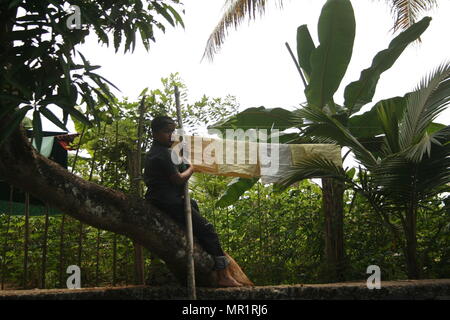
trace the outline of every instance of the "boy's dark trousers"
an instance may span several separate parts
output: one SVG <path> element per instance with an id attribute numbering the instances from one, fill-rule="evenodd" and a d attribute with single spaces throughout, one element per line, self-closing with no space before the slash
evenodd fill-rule
<path id="1" fill-rule="evenodd" d="M 193 235 L 197 238 L 204 250 L 214 256 L 223 256 L 225 255 L 221 247 L 218 236 L 212 224 L 208 222 L 205 218 L 200 215 L 200 210 L 196 201 L 191 199 L 192 222 L 193 230 Z M 151 199 L 150 202 L 165 213 L 169 215 L 178 224 L 184 229 L 186 228 L 184 202 L 184 198 L 172 198 L 172 201 L 157 199 Z"/>

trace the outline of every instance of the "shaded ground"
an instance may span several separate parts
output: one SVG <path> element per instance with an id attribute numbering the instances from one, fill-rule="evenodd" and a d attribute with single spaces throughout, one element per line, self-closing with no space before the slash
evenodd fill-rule
<path id="1" fill-rule="evenodd" d="M 381 289 L 368 290 L 365 282 L 322 284 L 266 286 L 261 286 L 241 288 L 197 288 L 197 294 L 198 300 L 226 300 L 260 299 L 279 300 L 316 299 L 405 299 L 421 300 L 426 299 L 450 300 L 450 279 L 435 279 L 431 280 L 411 280 L 382 282 Z M 173 286 L 129 286 L 125 287 L 110 287 L 88 288 L 71 290 L 67 289 L 31 290 L 10 290 L 0 291 L 0 300 L 26 300 L 30 299 L 61 300 L 113 299 L 160 300 L 183 299 L 187 296 L 185 288 Z"/>

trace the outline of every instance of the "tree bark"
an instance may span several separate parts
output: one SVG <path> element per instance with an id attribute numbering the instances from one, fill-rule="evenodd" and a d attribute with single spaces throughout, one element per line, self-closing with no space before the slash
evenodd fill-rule
<path id="1" fill-rule="evenodd" d="M 325 235 L 325 256 L 328 275 L 330 281 L 341 281 L 345 280 L 345 261 L 344 248 L 343 225 L 343 201 L 344 185 L 335 179 L 327 178 L 322 179 L 323 207 L 325 223 L 324 229 Z"/>
<path id="2" fill-rule="evenodd" d="M 408 209 L 406 214 L 405 225 L 406 247 L 406 259 L 408 278 L 411 279 L 420 279 L 420 270 L 418 261 L 417 250 L 417 240 L 416 213 L 414 207 Z"/>
<path id="3" fill-rule="evenodd" d="M 16 129 L 0 147 L 0 176 L 14 186 L 27 192 L 76 219 L 88 225 L 127 236 L 143 246 L 166 262 L 168 267 L 181 283 L 185 285 L 186 275 L 186 239 L 184 231 L 166 215 L 150 204 L 142 200 L 127 196 L 122 193 L 84 180 L 72 174 L 57 164 L 40 155 L 32 147 L 26 138 L 22 129 Z M 204 251 L 196 241 L 194 248 L 194 256 L 196 267 L 196 278 L 198 286 L 216 286 L 217 280 L 213 271 L 214 262 L 213 257 Z M 242 280 L 246 279 L 248 286 L 252 284 L 234 261 L 230 269 L 234 275 Z M 3 117 L 0 121 L 0 128 L 6 127 L 8 117 Z"/>

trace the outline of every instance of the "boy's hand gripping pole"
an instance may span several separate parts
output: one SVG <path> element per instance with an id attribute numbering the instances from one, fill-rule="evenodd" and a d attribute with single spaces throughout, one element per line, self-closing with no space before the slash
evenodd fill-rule
<path id="1" fill-rule="evenodd" d="M 187 280 L 188 298 L 195 300 L 196 298 L 195 275 L 194 263 L 193 248 L 193 235 L 192 218 L 191 203 L 189 193 L 188 181 L 186 181 L 184 188 L 184 195 L 185 205 L 184 203 L 185 213 L 186 228 L 187 238 Z M 181 154 L 184 161 L 185 156 L 183 152 L 185 150 L 185 142 L 183 141 L 183 137 L 184 133 L 181 113 L 180 100 L 180 94 L 177 86 L 175 86 L 175 98 L 177 113 L 177 118 L 179 127 L 181 131 L 180 138 L 183 147 L 181 150 Z"/>

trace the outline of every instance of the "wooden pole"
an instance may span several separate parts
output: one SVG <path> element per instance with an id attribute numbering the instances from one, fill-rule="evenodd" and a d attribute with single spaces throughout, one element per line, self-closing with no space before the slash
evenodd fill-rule
<path id="1" fill-rule="evenodd" d="M 60 231 L 60 248 L 59 263 L 59 284 L 60 288 L 64 288 L 65 287 L 65 283 L 63 279 L 64 269 L 63 271 L 64 265 L 64 240 L 65 224 L 66 216 L 63 212 L 62 217 Z"/>
<path id="2" fill-rule="evenodd" d="M 141 100 L 139 107 L 139 118 L 138 123 L 137 142 L 136 149 L 131 152 L 129 161 L 130 165 L 131 192 L 135 197 L 140 198 L 142 197 L 142 183 L 141 185 L 142 167 L 141 159 L 142 153 L 142 146 L 143 134 L 144 118 L 146 110 L 145 107 L 145 100 L 146 96 L 144 95 Z M 135 267 L 135 280 L 136 284 L 145 284 L 144 251 L 142 245 L 134 241 L 133 240 L 134 249 L 135 261 L 134 259 Z"/>
<path id="3" fill-rule="evenodd" d="M 7 247 L 8 241 L 9 229 L 12 212 L 12 205 L 13 199 L 14 187 L 10 185 L 10 192 L 9 207 L 8 220 L 7 218 L 6 231 L 4 241 L 1 270 L 1 290 L 4 290 L 5 273 L 6 259 Z"/>
<path id="4" fill-rule="evenodd" d="M 100 229 L 97 229 L 96 249 L 96 277 L 95 279 L 96 287 L 98 287 L 99 281 L 99 260 L 100 242 Z"/>
<path id="5" fill-rule="evenodd" d="M 113 272 L 112 279 L 112 283 L 114 287 L 116 283 L 116 275 L 117 255 L 117 240 L 115 232 L 113 235 L 113 261 L 112 272 Z M 118 144 L 119 126 L 119 121 L 116 121 L 115 134 L 115 147 L 117 148 Z M 117 163 L 115 163 L 115 181 L 116 189 L 119 181 L 118 174 L 118 170 Z"/>
<path id="6" fill-rule="evenodd" d="M 60 231 L 60 246 L 59 267 L 59 287 L 64 288 L 66 284 L 64 281 L 64 247 L 64 234 L 65 230 L 66 214 L 62 212 L 62 217 Z M 82 131 L 77 149 L 73 163 L 71 171 L 72 174 L 74 174 L 78 158 L 78 156 L 81 144 L 82 144 L 82 140 L 86 131 L 86 126 L 83 126 L 83 130 Z"/>
<path id="7" fill-rule="evenodd" d="M 99 277 L 100 249 L 100 242 L 101 230 L 97 228 L 96 247 L 96 270 L 95 283 L 98 288 L 99 282 Z M 104 181 L 103 162 L 103 154 L 104 153 L 100 152 L 100 157 L 99 161 L 100 165 L 100 185 L 103 185 Z M 105 136 L 107 127 L 107 124 L 105 124 L 103 132 L 103 136 Z"/>
<path id="8" fill-rule="evenodd" d="M 41 288 L 45 290 L 46 284 L 46 273 L 47 253 L 47 245 L 49 222 L 49 209 L 47 205 L 45 207 L 45 221 L 44 230 L 43 247 L 42 256 L 41 277 Z"/>
<path id="9" fill-rule="evenodd" d="M 307 86 L 307 83 L 304 76 L 302 71 L 291 49 L 288 43 L 286 42 L 285 44 L 294 63 L 301 77 L 303 83 L 306 89 Z"/>
<path id="10" fill-rule="evenodd" d="M 82 262 L 82 254 L 83 236 L 83 224 L 80 220 L 79 224 L 79 228 L 78 243 L 77 261 L 77 265 L 81 270 Z"/>
<path id="11" fill-rule="evenodd" d="M 82 131 L 81 135 L 80 136 L 79 143 L 77 147 L 76 153 L 74 158 L 72 166 L 71 173 L 74 173 L 75 171 L 76 163 L 77 165 L 78 156 L 81 144 L 82 144 L 82 140 L 84 136 L 86 129 L 86 125 L 84 125 Z"/>
<path id="12" fill-rule="evenodd" d="M 25 222 L 24 243 L 24 254 L 23 275 L 23 285 L 24 289 L 27 285 L 28 279 L 28 259 L 29 237 L 29 194 L 25 192 Z"/>
<path id="13" fill-rule="evenodd" d="M 77 265 L 81 270 L 82 264 L 83 242 L 83 233 L 84 227 L 83 223 L 79 220 L 79 225 L 78 244 L 77 261 Z M 88 181 L 92 181 L 95 165 L 98 148 L 95 148 L 93 156 L 91 160 L 91 168 L 89 176 Z M 106 127 L 108 125 L 105 124 L 103 133 L 103 137 L 105 135 Z M 99 133 L 101 132 L 101 128 L 99 128 Z M 81 144 L 81 140 L 80 138 L 80 142 Z M 85 126 L 83 129 L 84 130 Z"/>
<path id="14" fill-rule="evenodd" d="M 194 300 L 196 299 L 195 274 L 194 264 L 193 247 L 193 236 L 192 217 L 191 204 L 189 192 L 189 185 L 187 180 L 184 187 L 185 212 L 187 239 L 187 278 L 188 298 Z M 180 99 L 180 94 L 177 86 L 175 86 L 175 99 L 177 111 L 178 124 L 181 130 L 181 143 L 186 143 L 182 141 L 183 130 L 183 123 L 181 114 Z M 182 148 L 182 156 L 184 159 L 185 156 Z"/>
<path id="15" fill-rule="evenodd" d="M 113 277 L 112 282 L 113 286 L 115 286 L 117 281 L 117 234 L 115 233 L 113 233 Z"/>

